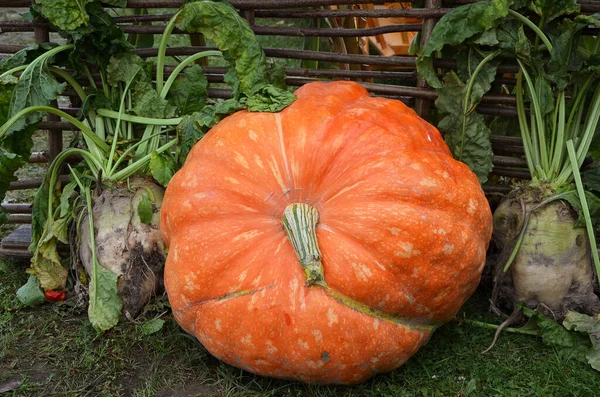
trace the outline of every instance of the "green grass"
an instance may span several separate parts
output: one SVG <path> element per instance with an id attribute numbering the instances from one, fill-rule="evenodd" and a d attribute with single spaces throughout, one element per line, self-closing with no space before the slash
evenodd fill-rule
<path id="1" fill-rule="evenodd" d="M 193 338 L 183 332 L 174 321 L 167 307 L 165 296 L 155 299 L 137 324 L 123 322 L 104 335 L 98 335 L 87 322 L 85 310 L 77 307 L 74 299 L 33 309 L 22 307 L 15 296 L 16 289 L 26 281 L 25 264 L 0 261 L 0 386 L 12 380 L 22 384 L 10 393 L 16 396 L 309 396 L 390 396 L 597 396 L 600 389 L 600 375 L 585 364 L 560 356 L 553 348 L 545 346 L 537 337 L 504 333 L 491 353 L 483 355 L 479 353 L 489 345 L 494 331 L 456 320 L 441 327 L 424 347 L 400 369 L 352 387 L 322 387 L 255 376 L 222 363 L 211 355 Z M 487 295 L 481 290 L 472 297 L 457 318 L 499 322 L 487 313 Z M 164 327 L 156 334 L 144 335 L 141 326 L 145 321 L 161 315 L 166 321 Z"/>

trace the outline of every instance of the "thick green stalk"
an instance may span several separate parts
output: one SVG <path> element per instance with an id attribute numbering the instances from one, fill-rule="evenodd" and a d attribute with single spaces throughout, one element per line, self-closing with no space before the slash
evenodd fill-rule
<path id="1" fill-rule="evenodd" d="M 569 140 L 566 145 L 574 178 L 575 183 L 580 200 L 581 206 L 585 221 L 593 260 L 599 283 L 600 281 L 600 260 L 598 253 L 595 236 L 588 205 L 579 170 L 580 164 L 578 164 L 577 158 L 572 140 Z"/>
<path id="2" fill-rule="evenodd" d="M 21 71 L 25 70 L 29 65 L 23 65 L 10 69 L 7 71 L 1 74 L 0 75 L 0 79 L 1 79 L 7 76 L 10 76 Z"/>
<path id="3" fill-rule="evenodd" d="M 533 178 L 535 174 L 537 154 L 533 151 L 531 139 L 525 108 L 522 81 L 522 72 L 518 72 L 517 77 L 516 97 L 518 118 L 521 133 L 523 140 L 523 144 L 525 153 L 525 157 L 529 171 Z"/>
<path id="4" fill-rule="evenodd" d="M 109 146 L 95 134 L 91 128 L 68 114 L 60 110 L 50 106 L 32 106 L 27 108 L 23 109 L 6 122 L 0 129 L 0 139 L 2 139 L 11 126 L 19 119 L 32 112 L 46 112 L 54 114 L 67 120 L 80 130 L 82 131 L 84 138 L 88 143 L 88 147 L 92 146 L 96 146 L 106 153 L 109 149 Z"/>
<path id="5" fill-rule="evenodd" d="M 542 41 L 550 53 L 552 51 L 553 47 L 547 36 L 541 31 L 542 30 L 526 17 L 519 13 L 513 10 L 508 9 L 509 14 L 515 17 L 520 20 L 523 24 L 527 26 L 535 32 L 536 34 Z"/>
<path id="6" fill-rule="evenodd" d="M 71 148 L 61 152 L 52 162 L 49 167 L 48 172 L 50 176 L 49 185 L 50 192 L 52 191 L 58 182 L 58 174 L 60 169 L 60 165 L 70 156 L 75 155 L 81 155 L 88 166 L 94 177 L 97 177 L 98 171 L 101 166 L 96 158 L 87 151 L 75 148 Z M 48 220 L 53 220 L 53 194 L 49 194 L 48 201 Z"/>
<path id="7" fill-rule="evenodd" d="M 541 167 L 546 175 L 548 175 L 549 165 L 549 159 L 546 140 L 544 120 L 541 113 L 541 108 L 536 93 L 535 87 L 523 63 L 518 59 L 517 59 L 526 82 L 529 91 L 531 95 L 531 104 L 532 108 L 531 111 L 536 127 L 535 132 L 539 146 L 540 153 Z"/>
<path id="8" fill-rule="evenodd" d="M 177 12 L 169 21 L 162 34 L 158 49 L 157 62 L 156 89 L 158 93 L 162 93 L 164 73 L 164 68 L 166 53 L 167 44 L 169 39 L 172 32 L 175 27 L 175 21 L 180 12 Z"/>
<path id="9" fill-rule="evenodd" d="M 470 98 L 473 86 L 479 74 L 483 68 L 487 63 L 498 55 L 502 51 L 495 51 L 487 56 L 480 62 L 470 78 L 465 93 L 463 109 L 462 122 L 461 142 L 460 149 L 458 155 L 458 160 L 462 160 L 462 153 L 463 153 L 466 136 L 467 116 L 470 112 L 471 105 Z"/>
<path id="10" fill-rule="evenodd" d="M 184 119 L 180 117 L 178 118 L 163 119 L 157 118 L 152 118 L 123 114 L 119 117 L 119 112 L 107 109 L 98 109 L 98 115 L 113 119 L 119 119 L 130 122 L 138 124 L 154 125 L 159 126 L 165 126 L 169 125 L 176 126 Z"/>
<path id="11" fill-rule="evenodd" d="M 565 137 L 566 107 L 565 93 L 563 89 L 558 93 L 557 100 L 557 105 L 558 115 L 555 124 L 556 136 L 553 131 L 551 154 L 553 153 L 552 158 L 552 162 L 550 168 L 550 178 L 555 178 L 560 172 L 562 168 L 562 159 L 564 148 Z"/>
<path id="12" fill-rule="evenodd" d="M 165 83 L 160 93 L 161 98 L 166 98 L 169 90 L 175 80 L 185 67 L 197 60 L 205 57 L 212 56 L 222 56 L 223 54 L 219 51 L 204 51 L 193 55 L 183 60 L 173 71 Z"/>
<path id="13" fill-rule="evenodd" d="M 110 180 L 115 181 L 121 181 L 135 174 L 142 169 L 147 166 L 150 160 L 152 152 L 148 154 L 141 158 L 137 160 L 133 163 L 125 168 L 115 173 L 111 176 Z M 173 139 L 173 140 L 160 147 L 156 151 L 157 153 L 161 153 L 169 149 L 177 144 L 177 139 Z"/>
<path id="14" fill-rule="evenodd" d="M 600 85 L 598 85 L 595 92 L 588 110 L 588 115 L 585 123 L 583 133 L 579 140 L 577 145 L 576 156 L 578 168 L 582 165 L 585 158 L 588 152 L 596 129 L 600 120 Z M 572 175 L 572 168 L 565 165 L 562 170 L 556 181 L 557 184 L 564 184 L 568 182 Z"/>
<path id="15" fill-rule="evenodd" d="M 86 100 L 87 96 L 82 86 L 69 74 L 63 70 L 57 67 L 52 66 L 48 68 L 52 72 L 65 80 L 75 91 L 81 100 L 84 101 Z"/>
<path id="16" fill-rule="evenodd" d="M 132 145 L 120 156 L 111 169 L 106 171 L 106 175 L 110 180 L 110 178 L 116 171 L 118 167 L 127 157 L 130 153 L 143 143 L 148 140 L 154 137 L 154 136 L 158 136 L 163 135 L 163 131 L 161 131 L 145 139 L 143 139 L 133 145 Z"/>
<path id="17" fill-rule="evenodd" d="M 124 107 L 126 98 L 129 91 L 130 86 L 133 82 L 139 70 L 132 76 L 131 76 L 126 83 L 123 91 L 120 98 L 119 108 L 118 115 L 116 123 L 116 127 L 112 138 L 112 142 L 110 154 L 108 158 L 107 169 L 110 169 L 112 166 L 113 159 L 115 155 L 117 145 L 119 138 L 119 134 L 122 128 L 121 120 L 125 110 Z"/>
<path id="18" fill-rule="evenodd" d="M 282 217 L 282 225 L 294 249 L 301 267 L 305 271 L 307 285 L 326 285 L 324 279 L 324 272 L 321 260 L 322 256 L 318 246 L 316 228 L 319 218 L 319 214 L 315 207 L 304 203 L 294 203 L 287 206 Z"/>

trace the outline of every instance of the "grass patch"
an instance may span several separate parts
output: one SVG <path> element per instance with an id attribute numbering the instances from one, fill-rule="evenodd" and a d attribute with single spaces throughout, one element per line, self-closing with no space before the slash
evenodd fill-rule
<path id="1" fill-rule="evenodd" d="M 487 294 L 479 290 L 465 306 L 455 321 L 440 328 L 426 345 L 403 367 L 389 374 L 382 374 L 360 385 L 352 387 L 324 387 L 259 377 L 224 364 L 212 356 L 193 338 L 183 332 L 173 320 L 164 296 L 155 299 L 137 324 L 123 322 L 104 335 L 98 335 L 87 322 L 85 309 L 78 308 L 74 299 L 33 309 L 22 307 L 15 296 L 16 289 L 26 281 L 25 264 L 0 261 L 0 386 L 9 384 L 18 385 L 10 393 L 16 396 L 230 396 L 390 396 L 596 396 L 600 386 L 600 376 L 586 365 L 558 354 L 555 350 L 542 344 L 540 340 L 531 336 L 504 334 L 491 352 L 484 355 L 480 354 L 491 341 L 493 331 L 459 321 L 464 318 L 499 322 L 487 313 Z M 143 333 L 143 322 L 161 315 L 166 324 L 159 332 L 149 335 Z"/>

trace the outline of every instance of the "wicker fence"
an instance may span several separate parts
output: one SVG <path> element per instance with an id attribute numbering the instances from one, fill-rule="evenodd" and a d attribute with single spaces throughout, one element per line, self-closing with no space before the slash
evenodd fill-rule
<path id="1" fill-rule="evenodd" d="M 231 2 L 249 22 L 256 34 L 262 36 L 282 36 L 331 38 L 354 37 L 366 38 L 394 32 L 421 32 L 421 45 L 427 41 L 437 20 L 457 4 L 471 3 L 478 0 L 425 0 L 422 8 L 385 8 L 363 7 L 368 4 L 379 5 L 387 2 L 375 0 L 232 0 Z M 354 54 L 267 47 L 264 54 L 271 58 L 326 62 L 331 68 L 286 68 L 287 82 L 290 86 L 299 86 L 320 79 L 350 79 L 359 81 L 373 94 L 399 99 L 415 109 L 422 117 L 427 118 L 437 94 L 418 78 L 415 68 L 415 57 L 403 55 L 390 56 Z M 126 33 L 149 35 L 161 34 L 163 30 L 163 22 L 171 18 L 169 14 L 182 4 L 183 0 L 128 0 L 128 8 L 162 9 L 160 14 L 115 17 L 118 23 Z M 525 179 L 529 177 L 524 158 L 521 139 L 514 137 L 492 136 L 492 147 L 495 154 L 493 161 L 495 175 Z M 329 27 L 325 28 L 295 27 L 278 26 L 268 21 L 287 19 L 330 19 L 352 17 L 361 20 L 368 18 L 419 18 L 423 23 L 409 23 L 357 28 Z M 47 163 L 62 150 L 63 132 L 73 129 L 70 124 L 62 122 L 54 116 L 49 116 L 39 127 L 48 133 L 48 146 L 45 151 L 32 153 L 29 162 L 41 164 Z M 490 94 L 484 97 L 476 110 L 486 115 L 516 117 L 515 100 L 514 96 Z M 16 32 L 32 32 L 31 39 L 38 43 L 49 41 L 51 32 L 46 24 L 15 21 L 0 21 L 0 34 L 10 35 Z M 3 207 L 10 213 L 9 223 L 29 223 L 31 219 L 31 208 L 30 204 L 4 203 Z M 167 55 L 190 55 L 209 48 L 204 46 L 169 47 Z M 204 69 L 210 82 L 222 82 L 225 68 L 207 65 Z M 41 185 L 41 179 L 23 179 L 10 184 L 12 190 L 36 188 Z M 580 0 L 582 13 L 600 12 L 600 0 Z M 24 46 L 0 42 L 0 58 L 19 51 Z M 2 0 L 2 7 L 28 7 L 33 0 Z M 502 194 L 508 187 L 500 185 L 486 184 L 483 189 L 489 194 Z M 214 98 L 227 98 L 230 94 L 229 89 L 211 88 L 210 95 Z M 135 50 L 141 57 L 156 56 L 157 49 L 148 48 Z M 518 71 L 516 65 L 500 65 L 498 74 Z M 449 60 L 438 60 L 435 66 L 442 68 L 452 68 L 455 64 Z M 77 114 L 78 108 L 63 108 L 68 114 Z M 155 22 L 140 26 L 139 22 Z M 387 82 L 385 84 L 371 82 L 375 80 Z M 514 83 L 507 78 L 506 84 Z M 335 7 L 341 5 L 353 7 Z"/>

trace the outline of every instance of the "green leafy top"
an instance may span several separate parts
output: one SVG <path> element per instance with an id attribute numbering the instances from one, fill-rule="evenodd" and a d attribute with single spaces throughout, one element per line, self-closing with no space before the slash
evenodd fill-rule
<path id="1" fill-rule="evenodd" d="M 586 26 L 599 26 L 599 15 L 590 16 L 574 15 L 580 12 L 575 0 L 495 0 L 464 5 L 443 16 L 434 29 L 430 40 L 417 57 L 417 70 L 439 94 L 436 103 L 442 117 L 439 125 L 454 156 L 468 164 L 483 184 L 492 168 L 492 153 L 489 141 L 490 130 L 484 117 L 474 111 L 484 95 L 491 91 L 499 94 L 511 90 L 516 94 L 519 126 L 523 138 L 529 170 L 534 179 L 533 183 L 550 183 L 557 187 L 572 182 L 572 170 L 566 154 L 566 144 L 571 139 L 575 145 L 577 162 L 580 166 L 588 151 L 600 114 L 595 110 L 600 104 L 600 92 L 595 89 L 598 85 L 599 38 L 584 38 L 581 33 Z M 515 86 L 492 85 L 500 62 L 517 63 L 520 67 Z M 455 59 L 458 73 L 449 71 L 441 82 L 433 65 L 434 58 L 439 52 Z M 527 115 L 526 106 L 528 101 L 531 117 Z"/>
<path id="2" fill-rule="evenodd" d="M 225 4 L 205 0 L 186 4 L 178 14 L 176 21 L 176 26 L 184 31 L 202 33 L 228 55 L 226 59 L 234 62 L 234 68 L 230 70 L 226 79 L 234 88 L 234 99 L 241 99 L 242 95 L 248 98 L 248 110 L 253 111 L 278 111 L 289 105 L 295 98 L 293 94 L 269 83 L 266 69 L 267 65 L 264 53 L 248 22 L 235 13 L 231 13 L 231 7 Z M 239 90 L 236 89 L 239 82 Z"/>

